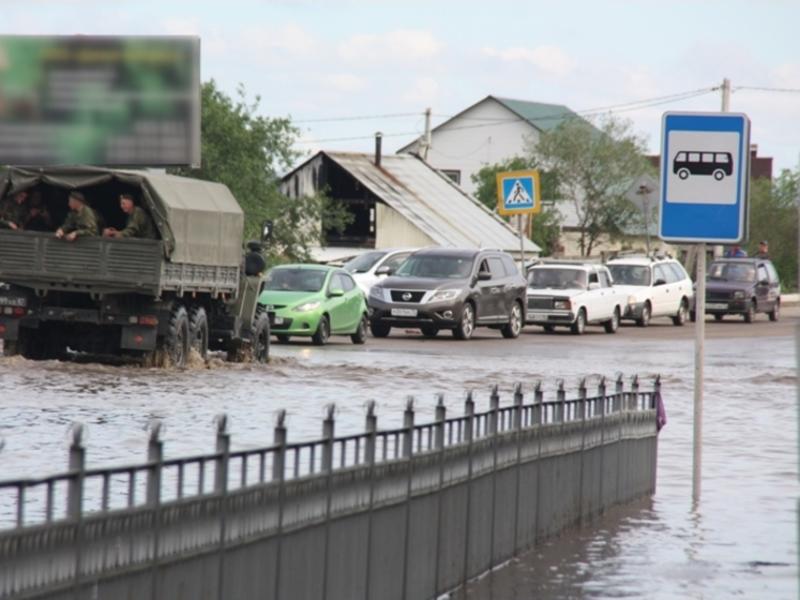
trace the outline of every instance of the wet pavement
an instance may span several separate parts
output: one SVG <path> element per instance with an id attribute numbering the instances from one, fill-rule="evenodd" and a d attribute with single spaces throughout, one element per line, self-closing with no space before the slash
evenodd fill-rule
<path id="1" fill-rule="evenodd" d="M 0 431 L 6 446 L 0 453 L 0 479 L 48 474 L 66 467 L 67 428 L 75 421 L 86 423 L 89 466 L 137 462 L 145 458 L 148 423 L 155 417 L 165 422 L 165 450 L 168 457 L 214 450 L 213 417 L 220 412 L 228 413 L 234 449 L 270 444 L 276 410 L 287 408 L 290 440 L 319 436 L 325 404 L 337 403 L 337 433 L 362 430 L 366 401 L 377 401 L 380 427 L 398 426 L 407 394 L 417 397 L 418 421 L 432 418 L 436 392 L 444 392 L 449 411 L 461 412 L 464 390 L 475 389 L 479 408 L 487 405 L 489 388 L 495 381 L 506 394 L 521 380 L 529 393 L 540 378 L 550 394 L 561 377 L 574 389 L 580 377 L 614 376 L 617 372 L 649 378 L 661 373 L 669 422 L 659 439 L 658 491 L 652 499 L 610 511 L 592 526 L 554 538 L 468 587 L 467 597 L 504 600 L 535 598 L 784 598 L 797 596 L 797 385 L 794 331 L 800 310 L 786 309 L 780 323 L 769 323 L 762 314 L 755 325 L 745 325 L 738 319 L 707 323 L 704 479 L 703 500 L 697 508 L 691 505 L 693 326 L 678 328 L 658 319 L 647 330 L 625 325 L 615 336 L 594 327 L 583 337 L 526 330 L 519 340 L 505 340 L 496 331 L 478 330 L 476 339 L 459 343 L 444 333 L 432 341 L 404 331 L 357 347 L 346 338 L 333 338 L 330 346 L 321 349 L 302 342 L 273 346 L 273 362 L 266 366 L 226 364 L 217 358 L 183 371 L 53 361 L 36 363 L 16 358 L 0 358 Z"/>

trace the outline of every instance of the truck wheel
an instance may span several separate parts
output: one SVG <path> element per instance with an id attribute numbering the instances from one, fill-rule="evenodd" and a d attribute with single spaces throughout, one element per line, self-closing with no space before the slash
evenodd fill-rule
<path id="1" fill-rule="evenodd" d="M 318 328 L 312 336 L 312 340 L 315 345 L 323 346 L 327 343 L 330 336 L 330 324 L 327 316 L 323 315 L 319 322 Z"/>
<path id="2" fill-rule="evenodd" d="M 392 327 L 383 323 L 373 322 L 370 325 L 370 330 L 373 337 L 380 338 L 384 338 L 388 336 Z"/>
<path id="3" fill-rule="evenodd" d="M 177 368 L 185 368 L 190 348 L 190 341 L 189 318 L 185 307 L 181 305 L 177 305 L 172 311 L 170 318 L 168 331 L 165 341 L 165 350 L 171 364 Z"/>
<path id="4" fill-rule="evenodd" d="M 19 345 L 17 341 L 4 340 L 3 345 L 3 356 L 6 357 L 16 356 L 20 354 Z"/>
<path id="5" fill-rule="evenodd" d="M 367 318 L 368 317 L 364 316 L 359 323 L 358 327 L 355 333 L 351 335 L 351 341 L 355 344 L 363 344 L 366 342 L 368 325 L 367 324 Z"/>
<path id="6" fill-rule="evenodd" d="M 208 320 L 206 312 L 203 307 L 195 307 L 191 309 L 189 325 L 191 345 L 192 349 L 196 350 L 203 360 L 207 359 L 209 340 Z"/>
<path id="7" fill-rule="evenodd" d="M 264 363 L 268 362 L 270 349 L 270 331 L 269 318 L 266 313 L 262 313 L 257 319 L 253 329 L 252 338 L 252 358 L 253 362 Z"/>

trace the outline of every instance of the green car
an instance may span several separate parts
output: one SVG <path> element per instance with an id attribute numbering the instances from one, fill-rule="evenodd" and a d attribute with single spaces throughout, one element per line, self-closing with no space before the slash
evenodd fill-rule
<path id="1" fill-rule="evenodd" d="M 321 265 L 296 265 L 273 266 L 268 272 L 258 302 L 268 314 L 272 333 L 282 343 L 287 342 L 291 336 L 310 337 L 316 345 L 325 345 L 331 335 L 348 335 L 355 344 L 363 344 L 366 340 L 368 323 L 365 297 L 350 275 L 343 269 Z"/>

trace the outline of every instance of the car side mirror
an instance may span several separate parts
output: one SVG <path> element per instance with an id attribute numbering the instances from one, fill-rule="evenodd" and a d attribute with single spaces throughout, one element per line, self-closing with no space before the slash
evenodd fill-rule
<path id="1" fill-rule="evenodd" d="M 340 288 L 334 288 L 329 290 L 328 295 L 330 297 L 342 297 L 344 294 L 344 290 Z"/>
<path id="2" fill-rule="evenodd" d="M 759 285 L 763 286 L 767 286 L 769 285 L 769 281 L 767 279 L 763 279 L 759 281 Z"/>
<path id="3" fill-rule="evenodd" d="M 595 290 L 600 289 L 600 285 L 599 282 L 592 282 L 588 284 L 588 290 Z"/>
<path id="4" fill-rule="evenodd" d="M 666 284 L 666 281 L 663 279 L 658 279 L 654 282 L 654 286 L 661 286 Z"/>
<path id="5" fill-rule="evenodd" d="M 393 271 L 391 267 L 389 266 L 382 266 L 377 269 L 376 268 L 375 274 L 378 275 L 384 275 L 388 276 L 392 275 Z"/>
<path id="6" fill-rule="evenodd" d="M 491 273 L 484 271 L 479 271 L 477 277 L 478 281 L 486 281 L 491 279 Z"/>

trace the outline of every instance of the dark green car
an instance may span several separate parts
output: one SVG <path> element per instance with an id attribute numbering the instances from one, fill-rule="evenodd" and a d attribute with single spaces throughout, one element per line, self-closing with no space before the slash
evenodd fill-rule
<path id="1" fill-rule="evenodd" d="M 321 265 L 303 265 L 296 264 L 273 267 L 267 274 L 262 292 L 258 302 L 268 314 L 272 333 L 280 342 L 285 343 L 293 336 L 311 338 L 316 345 L 325 345 L 331 335 L 348 335 L 355 344 L 363 344 L 366 340 L 368 323 L 367 318 L 367 309 L 364 296 L 350 275 L 343 269 Z"/>

